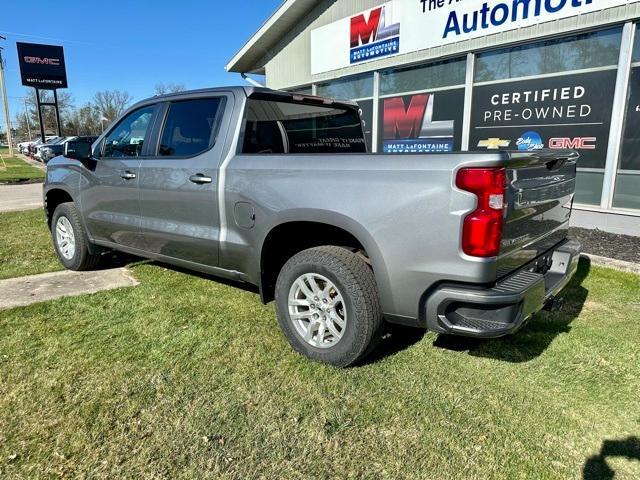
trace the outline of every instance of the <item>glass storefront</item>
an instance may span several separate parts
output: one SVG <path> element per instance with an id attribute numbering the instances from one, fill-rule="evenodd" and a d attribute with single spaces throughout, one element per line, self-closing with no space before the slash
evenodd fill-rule
<path id="1" fill-rule="evenodd" d="M 426 65 L 389 70 L 381 73 L 380 80 L 380 96 L 395 94 L 422 91 L 426 91 L 445 87 L 458 86 L 464 88 L 465 82 L 466 66 L 466 62 L 465 58 L 460 58 Z"/>
<path id="2" fill-rule="evenodd" d="M 476 58 L 470 142 L 470 149 L 501 149 L 531 151 L 543 148 L 572 148 L 580 152 L 576 191 L 576 204 L 600 205 L 601 200 L 622 29 L 613 28 L 607 30 L 578 35 L 478 54 Z"/>
<path id="3" fill-rule="evenodd" d="M 464 58 L 427 65 L 385 71 L 380 73 L 380 83 L 378 151 L 388 153 L 412 153 L 445 152 L 461 150 L 461 143 L 463 122 L 466 62 Z"/>
<path id="4" fill-rule="evenodd" d="M 509 150 L 532 151 L 543 148 L 575 150 L 579 152 L 576 205 L 601 207 L 614 100 L 623 33 L 622 25 L 597 31 L 578 34 L 483 52 L 475 52 L 473 78 L 467 78 L 467 56 L 419 65 L 399 67 L 315 84 L 315 93 L 321 96 L 355 100 L 360 106 L 370 149 L 387 153 L 444 152 L 466 150 Z M 612 204 L 608 208 L 640 210 L 640 27 L 637 27 L 627 98 L 626 112 Z M 471 87 L 471 101 L 465 113 L 465 93 Z M 299 89 L 310 94 L 310 86 Z"/>
<path id="5" fill-rule="evenodd" d="M 549 40 L 533 44 L 527 44 L 480 54 L 476 56 L 475 77 L 475 82 L 483 82 L 543 75 L 617 65 L 618 61 L 621 39 L 621 27 L 607 30 Z"/>
<path id="6" fill-rule="evenodd" d="M 320 96 L 339 99 L 350 99 L 373 98 L 373 74 L 369 74 L 356 76 L 324 83 L 318 83 L 316 87 L 316 94 Z"/>
<path id="7" fill-rule="evenodd" d="M 640 209 L 640 26 L 636 26 L 635 40 L 628 91 L 626 113 L 619 164 L 617 171 L 613 202 L 614 208 L 633 209 Z"/>

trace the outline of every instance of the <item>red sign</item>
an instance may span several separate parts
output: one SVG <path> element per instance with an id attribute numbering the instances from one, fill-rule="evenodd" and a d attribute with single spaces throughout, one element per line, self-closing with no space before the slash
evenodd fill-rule
<path id="1" fill-rule="evenodd" d="M 597 137 L 576 137 L 574 138 L 553 138 L 549 140 L 549 148 L 554 149 L 565 149 L 588 150 L 595 150 Z"/>
<path id="2" fill-rule="evenodd" d="M 378 31 L 382 12 L 382 7 L 378 7 L 370 11 L 369 20 L 366 20 L 364 14 L 357 15 L 351 18 L 351 48 L 355 48 L 361 45 L 365 45 L 376 40 L 376 36 Z"/>

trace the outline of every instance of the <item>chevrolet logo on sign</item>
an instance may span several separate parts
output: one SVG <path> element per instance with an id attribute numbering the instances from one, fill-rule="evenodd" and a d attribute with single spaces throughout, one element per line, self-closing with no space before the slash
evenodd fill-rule
<path id="1" fill-rule="evenodd" d="M 510 146 L 510 140 L 505 140 L 498 138 L 490 138 L 488 139 L 479 141 L 478 146 L 489 149 L 497 149 Z"/>

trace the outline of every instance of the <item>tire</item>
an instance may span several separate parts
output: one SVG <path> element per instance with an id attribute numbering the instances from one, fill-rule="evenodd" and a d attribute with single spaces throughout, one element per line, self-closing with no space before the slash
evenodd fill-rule
<path id="1" fill-rule="evenodd" d="M 59 259 L 68 270 L 81 271 L 90 270 L 96 267 L 102 255 L 90 253 L 89 248 L 90 243 L 85 230 L 80 220 L 80 216 L 75 204 L 71 202 L 67 202 L 57 206 L 52 217 L 51 228 L 51 233 L 54 246 Z M 73 240 L 73 252 L 65 247 L 64 241 L 61 241 L 58 231 L 59 226 L 66 232 L 70 226 Z"/>
<path id="2" fill-rule="evenodd" d="M 372 270 L 363 258 L 342 247 L 322 246 L 302 251 L 289 259 L 280 271 L 276 284 L 275 297 L 278 320 L 283 331 L 293 349 L 310 359 L 340 367 L 348 367 L 362 360 L 375 346 L 381 335 L 383 320 L 375 278 Z M 329 291 L 318 296 L 309 296 L 322 290 Z M 314 279 L 316 289 L 309 281 L 310 277 Z M 311 305 L 306 305 L 307 299 L 311 299 Z"/>

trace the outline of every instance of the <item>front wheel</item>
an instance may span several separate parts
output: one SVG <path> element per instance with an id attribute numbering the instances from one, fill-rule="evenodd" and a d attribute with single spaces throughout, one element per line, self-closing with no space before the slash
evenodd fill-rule
<path id="1" fill-rule="evenodd" d="M 58 205 L 53 214 L 51 226 L 51 232 L 56 252 L 60 260 L 67 269 L 78 271 L 91 270 L 99 263 L 100 258 L 100 254 L 92 254 L 89 249 L 89 239 L 80 220 L 80 216 L 78 211 L 73 202 L 67 202 Z"/>
<path id="2" fill-rule="evenodd" d="M 302 251 L 287 261 L 277 279 L 275 295 L 278 320 L 289 342 L 295 350 L 311 359 L 341 367 L 352 365 L 365 357 L 379 338 L 383 320 L 373 271 L 363 259 L 345 248 L 333 246 L 323 246 Z"/>

